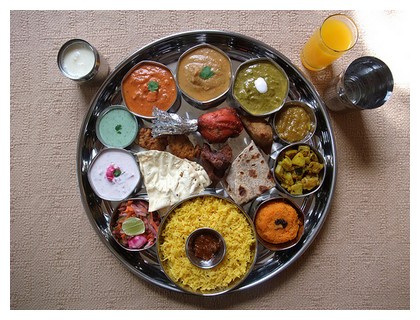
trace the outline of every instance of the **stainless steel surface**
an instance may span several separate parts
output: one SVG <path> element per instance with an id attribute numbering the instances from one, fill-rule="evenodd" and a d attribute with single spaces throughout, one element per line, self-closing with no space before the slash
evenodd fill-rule
<path id="1" fill-rule="evenodd" d="M 116 204 L 112 214 L 110 218 L 109 227 L 109 232 L 112 236 L 115 242 L 116 242 L 125 250 L 133 252 L 137 252 L 147 250 L 156 245 L 157 237 L 156 235 L 155 241 L 151 245 L 147 246 L 147 245 L 143 248 L 130 248 L 123 245 L 125 244 L 120 243 L 116 237 L 112 232 L 112 230 L 117 223 L 117 221 L 119 217 L 119 212 L 118 207 L 119 209 L 120 205 L 128 201 L 134 201 L 139 200 L 144 201 L 148 203 L 148 195 L 146 194 L 137 194 L 139 195 L 134 198 L 129 198 Z M 159 223 L 161 223 L 161 218 L 159 214 Z"/>
<path id="2" fill-rule="evenodd" d="M 186 254 L 191 263 L 200 268 L 207 269 L 213 268 L 221 262 L 225 256 L 226 252 L 226 244 L 221 234 L 215 230 L 210 228 L 199 228 L 192 232 L 188 237 L 186 241 L 185 248 Z M 201 235 L 205 235 L 208 234 L 217 239 L 219 244 L 219 248 L 216 252 L 211 258 L 207 259 L 202 258 L 195 255 L 194 248 L 196 239 Z"/>
<path id="3" fill-rule="evenodd" d="M 325 98 L 326 104 L 329 109 L 333 111 L 358 110 L 373 109 L 382 106 L 391 96 L 393 90 L 394 82 L 392 74 L 389 68 L 384 62 L 377 58 L 369 56 L 364 56 L 353 61 L 342 73 L 332 80 L 326 91 Z"/>
<path id="4" fill-rule="evenodd" d="M 90 188 L 92 193 L 95 193 L 96 196 L 100 197 L 104 200 L 113 201 L 121 201 L 128 197 L 132 194 L 137 192 L 142 180 L 141 169 L 137 167 L 138 171 L 135 172 L 138 174 L 138 179 L 133 187 L 129 189 L 124 189 L 128 191 L 125 196 L 119 196 L 121 197 L 116 196 L 108 197 L 102 192 L 95 187 L 94 179 L 91 174 L 93 166 L 97 162 L 101 155 L 112 152 L 116 152 L 126 154 L 127 156 L 132 158 L 132 163 L 136 163 L 137 161 L 133 154 L 125 149 L 117 148 L 103 148 L 98 152 L 94 154 L 88 166 L 87 171 L 86 178 L 89 183 Z"/>
<path id="5" fill-rule="evenodd" d="M 219 49 L 219 48 L 208 43 L 202 43 L 204 44 L 199 44 L 193 47 L 182 53 L 178 60 L 178 62 L 182 60 L 185 56 L 194 51 L 201 48 L 209 48 L 219 52 L 229 60 L 231 77 L 230 84 L 224 92 L 217 96 L 209 100 L 205 101 L 201 101 L 192 97 L 183 90 L 179 83 L 179 62 L 176 68 L 176 73 L 177 84 L 179 89 L 182 93 L 183 98 L 190 104 L 196 107 L 204 110 L 209 108 L 214 107 L 222 103 L 226 99 L 230 86 L 232 82 L 232 64 L 229 56 L 223 51 Z"/>
<path id="6" fill-rule="evenodd" d="M 102 81 L 108 76 L 109 72 L 109 66 L 107 62 L 97 50 L 91 44 L 84 40 L 80 39 L 71 39 L 62 45 L 58 53 L 57 58 L 57 63 L 60 70 L 66 77 L 77 82 L 85 82 L 94 80 L 97 81 Z M 90 72 L 83 76 L 79 77 L 75 77 L 65 71 L 63 67 L 63 55 L 68 47 L 76 43 L 79 43 L 90 49 L 93 53 L 95 58 L 95 62 L 93 67 Z"/>
<path id="7" fill-rule="evenodd" d="M 157 254 L 158 260 L 163 267 L 162 270 L 174 285 L 178 287 L 185 292 L 203 296 L 214 296 L 223 294 L 233 290 L 239 286 L 245 281 L 254 268 L 257 258 L 258 251 L 257 248 L 257 240 L 255 228 L 252 220 L 250 217 L 242 207 L 237 205 L 234 201 L 230 199 L 225 191 L 221 189 L 207 189 L 199 194 L 190 196 L 171 207 L 164 218 L 159 229 L 157 244 Z M 185 202 L 192 199 L 196 198 L 199 197 L 210 197 L 221 198 L 235 205 L 245 217 L 252 231 L 253 237 L 255 240 L 255 244 L 251 248 L 252 259 L 248 266 L 248 269 L 242 277 L 237 278 L 226 287 L 203 292 L 192 291 L 189 287 L 181 285 L 180 281 L 174 282 L 167 274 L 167 269 L 162 259 L 162 254 L 160 249 L 160 245 L 162 242 L 162 234 L 165 224 L 175 209 Z"/>
<path id="8" fill-rule="evenodd" d="M 288 145 L 277 151 L 272 154 L 271 156 L 274 160 L 272 168 L 274 179 L 276 183 L 276 187 L 283 193 L 288 195 L 293 198 L 306 197 L 310 195 L 318 192 L 321 188 L 324 182 L 327 171 L 326 168 L 326 162 L 322 153 L 308 143 L 294 143 Z M 292 149 L 296 149 L 300 146 L 309 146 L 313 152 L 317 155 L 319 162 L 325 166 L 320 173 L 319 176 L 320 181 L 318 186 L 312 189 L 313 190 L 304 191 L 302 195 L 291 195 L 286 189 L 281 186 L 281 181 L 277 177 L 274 171 L 277 164 L 280 161 L 285 158 L 285 152 Z"/>
<path id="9" fill-rule="evenodd" d="M 272 126 L 276 135 L 275 139 L 276 138 L 277 138 L 282 142 L 280 143 L 286 144 L 300 142 L 304 142 L 311 139 L 313 135 L 316 130 L 317 122 L 317 118 L 313 109 L 310 105 L 304 102 L 300 101 L 287 101 L 283 106 L 278 112 L 273 115 L 272 120 Z M 302 108 L 306 110 L 307 114 L 308 114 L 312 124 L 312 129 L 308 132 L 304 138 L 299 141 L 288 141 L 282 138 L 277 129 L 275 124 L 277 123 L 278 119 L 282 113 L 283 112 L 289 108 L 294 106 L 297 106 Z"/>
<path id="10" fill-rule="evenodd" d="M 249 216 L 253 217 L 254 225 L 256 229 L 257 238 L 261 245 L 270 250 L 275 251 L 280 251 L 287 250 L 298 244 L 301 239 L 305 229 L 305 225 L 306 221 L 305 216 L 301 208 L 293 201 L 287 198 L 282 196 L 277 192 L 270 192 L 272 193 L 262 195 L 253 201 L 250 207 L 248 212 Z M 255 222 L 259 209 L 264 205 L 272 201 L 281 201 L 290 205 L 295 209 L 298 215 L 298 219 L 302 224 L 299 228 L 296 238 L 290 241 L 283 243 L 276 244 L 270 243 L 262 239 L 259 234 L 256 226 Z"/>
<path id="11" fill-rule="evenodd" d="M 123 84 L 123 83 L 129 75 L 144 64 L 151 64 L 163 69 L 168 70 L 171 74 L 172 78 L 176 81 L 173 72 L 165 65 L 161 63 L 155 61 L 147 60 L 143 60 L 137 64 L 130 69 L 123 78 L 121 82 L 121 89 Z M 163 111 L 174 112 L 175 112 L 179 109 L 181 102 L 181 95 L 178 87 L 176 84 L 176 96 L 175 100 L 171 106 L 166 110 Z M 152 114 L 152 116 L 148 116 L 140 114 L 137 113 L 131 110 L 127 105 L 125 101 L 124 93 L 125 92 L 121 91 L 123 103 L 127 108 L 131 112 L 135 115 L 143 119 L 147 120 L 151 120 L 155 118 Z"/>
<path id="12" fill-rule="evenodd" d="M 284 69 L 271 58 L 266 58 L 260 57 L 262 58 L 256 58 L 245 61 L 239 65 L 235 72 L 233 76 L 233 80 L 231 86 L 231 91 L 230 89 L 232 101 L 236 107 L 238 107 L 248 114 L 259 117 L 266 117 L 278 111 L 284 104 L 287 98 L 287 93 L 289 90 L 289 81 L 288 76 Z M 265 113 L 255 113 L 257 114 L 252 113 L 244 107 L 234 93 L 235 92 L 234 87 L 238 72 L 242 69 L 247 67 L 249 65 L 254 64 L 259 62 L 267 62 L 275 66 L 285 77 L 287 81 L 287 85 L 286 94 L 284 98 L 277 108 Z"/>
<path id="13" fill-rule="evenodd" d="M 101 111 L 112 104 L 118 104 L 122 101 L 120 89 L 121 80 L 131 67 L 142 60 L 151 59 L 167 64 L 175 64 L 181 53 L 193 46 L 202 43 L 209 43 L 218 47 L 227 53 L 236 67 L 245 60 L 260 57 L 269 57 L 281 66 L 288 75 L 290 83 L 288 99 L 305 101 L 314 107 L 318 122 L 317 129 L 310 143 L 322 153 L 326 162 L 324 183 L 316 194 L 296 200 L 306 215 L 306 228 L 301 240 L 297 245 L 287 251 L 273 252 L 259 246 L 257 259 L 253 269 L 245 280 L 233 291 L 246 289 L 259 284 L 279 274 L 297 260 L 311 244 L 320 230 L 328 214 L 334 192 L 337 169 L 335 143 L 328 115 L 324 103 L 311 83 L 305 77 L 288 59 L 275 49 L 259 41 L 240 34 L 205 30 L 207 31 L 195 31 L 177 34 L 158 40 L 142 48 L 120 63 L 104 82 L 91 102 L 90 108 L 81 127 L 77 153 L 77 171 L 81 198 L 88 218 L 99 237 L 115 256 L 135 275 L 158 286 L 175 291 L 182 291 L 166 278 L 157 260 L 156 249 L 148 250 L 139 254 L 126 251 L 117 244 L 109 233 L 109 217 L 116 203 L 104 201 L 95 195 L 87 179 L 87 170 L 93 158 L 103 147 L 96 137 L 95 130 L 96 119 Z M 250 142 L 249 137 L 237 137 L 238 145 L 230 145 L 237 155 L 245 146 L 241 143 Z M 276 142 L 273 146 L 273 153 L 268 160 L 272 166 L 275 155 L 283 145 Z M 183 101 L 180 111 L 193 116 L 195 110 L 189 109 Z"/>
<path id="14" fill-rule="evenodd" d="M 101 142 L 103 144 L 108 147 L 125 148 L 134 142 L 135 138 L 137 137 L 139 122 L 136 116 L 131 113 L 126 106 L 120 105 L 114 105 L 107 108 L 101 112 L 97 119 L 95 128 L 98 138 Z M 107 143 L 104 139 L 99 133 L 100 123 L 102 118 L 109 112 L 116 109 L 120 109 L 124 111 L 129 113 L 135 121 L 137 129 L 133 135 L 133 137 L 130 142 L 129 140 L 126 144 L 118 146 L 107 144 Z"/>

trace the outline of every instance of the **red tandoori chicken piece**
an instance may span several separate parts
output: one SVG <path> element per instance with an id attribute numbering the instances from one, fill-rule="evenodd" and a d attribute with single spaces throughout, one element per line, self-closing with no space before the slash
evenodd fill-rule
<path id="1" fill-rule="evenodd" d="M 237 113 L 233 108 L 229 107 L 225 107 L 220 109 L 213 112 L 206 113 L 202 115 L 198 119 L 198 130 L 204 139 L 211 143 L 224 143 L 228 138 L 232 137 L 236 137 L 243 131 L 243 126 L 241 121 Z"/>

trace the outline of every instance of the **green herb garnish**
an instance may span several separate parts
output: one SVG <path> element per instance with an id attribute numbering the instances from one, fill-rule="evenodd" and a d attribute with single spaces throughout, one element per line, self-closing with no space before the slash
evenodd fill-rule
<path id="1" fill-rule="evenodd" d="M 117 168 L 118 169 L 115 169 L 113 173 L 114 177 L 117 177 L 121 175 L 121 170 Z"/>
<path id="2" fill-rule="evenodd" d="M 115 127 L 115 129 L 117 132 L 117 134 L 121 134 L 122 126 L 123 125 L 119 124 Z"/>
<path id="3" fill-rule="evenodd" d="M 148 90 L 152 92 L 154 92 L 158 90 L 159 86 L 158 82 L 154 81 L 149 81 L 148 86 Z"/>
<path id="4" fill-rule="evenodd" d="M 200 78 L 204 80 L 206 80 L 210 78 L 215 74 L 211 69 L 212 68 L 208 66 L 204 66 L 206 67 L 203 67 L 199 75 Z"/>

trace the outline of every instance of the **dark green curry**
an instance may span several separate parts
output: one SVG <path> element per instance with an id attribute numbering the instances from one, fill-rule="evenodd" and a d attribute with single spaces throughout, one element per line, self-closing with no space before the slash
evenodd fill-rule
<path id="1" fill-rule="evenodd" d="M 233 89 L 233 94 L 238 101 L 247 112 L 253 115 L 267 115 L 277 110 L 283 105 L 288 93 L 288 77 L 279 68 L 269 61 L 256 61 L 255 63 L 251 63 L 240 68 L 237 73 L 236 76 Z M 267 89 L 263 92 L 259 91 L 255 82 L 260 78 L 264 79 Z"/>

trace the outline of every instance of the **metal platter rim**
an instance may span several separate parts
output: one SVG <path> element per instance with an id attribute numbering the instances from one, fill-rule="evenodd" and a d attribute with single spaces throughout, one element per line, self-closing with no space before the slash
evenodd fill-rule
<path id="1" fill-rule="evenodd" d="M 160 287 L 175 291 L 184 292 L 169 283 L 163 283 L 156 280 L 152 277 L 140 271 L 121 256 L 110 244 L 106 237 L 100 229 L 91 212 L 83 185 L 83 174 L 81 169 L 84 164 L 81 153 L 84 133 L 86 133 L 87 126 L 100 96 L 113 77 L 137 55 L 160 44 L 182 37 L 201 35 L 205 36 L 210 35 L 242 39 L 271 52 L 286 63 L 305 83 L 315 97 L 325 120 L 327 128 L 331 134 L 329 138 L 331 142 L 331 152 L 333 156 L 332 173 L 330 190 L 325 204 L 322 216 L 318 223 L 312 231 L 310 236 L 296 254 L 295 254 L 276 270 L 250 283 L 241 286 L 229 292 L 233 292 L 243 290 L 259 284 L 273 277 L 283 271 L 301 257 L 317 236 L 323 225 L 330 210 L 332 198 L 335 189 L 337 170 L 336 148 L 329 117 L 325 105 L 320 96 L 312 84 L 303 74 L 288 58 L 275 49 L 259 40 L 253 38 L 239 33 L 214 30 L 196 30 L 177 33 L 161 38 L 146 45 L 132 53 L 120 63 L 119 63 L 100 87 L 91 101 L 89 109 L 82 124 L 77 145 L 77 174 L 80 193 L 83 206 L 90 222 L 96 232 L 107 247 L 123 264 L 127 268 L 136 275 Z"/>

